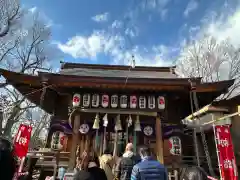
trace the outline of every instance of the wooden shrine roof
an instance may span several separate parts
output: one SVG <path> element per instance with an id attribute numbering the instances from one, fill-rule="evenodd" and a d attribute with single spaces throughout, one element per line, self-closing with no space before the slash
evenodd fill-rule
<path id="1" fill-rule="evenodd" d="M 84 76 L 82 77 L 89 76 L 99 77 L 112 78 L 127 78 L 125 77 L 132 78 L 151 78 L 155 79 L 162 78 L 174 79 L 179 77 L 175 74 L 175 66 L 169 67 L 151 67 L 137 66 L 134 68 L 130 67 L 132 66 L 108 65 L 87 64 L 69 63 L 63 63 L 61 67 L 61 69 L 59 73 L 63 75 L 69 75 Z"/>
<path id="2" fill-rule="evenodd" d="M 168 92 L 169 91 L 178 92 L 176 91 L 188 92 L 190 88 L 189 78 L 177 78 L 175 74 L 171 72 L 174 67 L 136 67 L 131 70 L 134 74 L 127 76 L 119 75 L 122 70 L 125 74 L 128 70 L 129 66 L 94 65 L 69 63 L 64 63 L 61 68 L 60 73 L 54 73 L 40 72 L 35 76 L 26 74 L 18 73 L 2 69 L 0 69 L 0 74 L 5 78 L 8 83 L 12 85 L 20 92 L 24 95 L 32 93 L 26 97 L 34 103 L 38 105 L 40 104 L 40 99 L 44 81 L 49 88 L 47 88 L 55 92 L 63 92 L 67 89 L 67 93 L 71 92 L 71 88 L 92 88 L 96 89 L 101 88 L 105 88 L 119 90 L 121 89 L 135 91 L 153 91 L 157 92 L 162 91 Z M 194 78 L 190 80 L 196 84 L 196 92 L 215 94 L 219 95 L 233 84 L 234 80 L 216 82 L 214 83 L 201 83 L 201 78 Z M 79 74 L 66 74 L 67 70 L 73 70 L 75 68 Z M 89 73 L 81 71 L 79 68 L 89 69 Z M 44 107 L 46 111 L 50 112 L 51 107 L 48 108 Z M 166 77 L 160 75 L 160 73 L 166 74 L 164 75 L 171 74 Z M 153 77 L 155 73 L 159 73 L 158 77 Z M 107 71 L 113 71 L 110 73 L 104 73 Z M 142 76 L 140 76 L 142 72 L 146 73 Z M 116 71 L 118 71 L 118 75 L 116 75 Z M 101 68 L 103 72 L 100 71 Z M 100 74 L 105 74 L 104 76 Z"/>

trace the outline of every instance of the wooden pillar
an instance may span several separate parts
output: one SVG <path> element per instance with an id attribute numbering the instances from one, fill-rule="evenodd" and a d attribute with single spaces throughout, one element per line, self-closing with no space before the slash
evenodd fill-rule
<path id="1" fill-rule="evenodd" d="M 157 116 L 156 119 L 156 127 L 155 125 L 156 138 L 157 154 L 156 152 L 157 156 L 157 158 L 163 165 L 164 161 L 163 148 L 162 132 L 161 121 L 161 120 L 159 116 Z"/>
<path id="2" fill-rule="evenodd" d="M 74 169 L 75 168 L 76 158 L 76 152 L 79 139 L 79 135 L 80 121 L 80 114 L 77 113 L 74 117 L 73 128 L 72 141 L 72 145 L 70 154 L 69 165 L 68 170 L 70 171 Z"/>

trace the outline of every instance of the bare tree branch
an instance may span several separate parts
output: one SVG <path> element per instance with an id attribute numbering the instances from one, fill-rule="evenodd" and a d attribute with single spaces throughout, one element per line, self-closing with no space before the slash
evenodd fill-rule
<path id="1" fill-rule="evenodd" d="M 21 15 L 20 10 L 20 5 L 18 0 L 1 0 L 0 5 L 0 38 L 2 38 L 7 35 L 10 31 L 11 27 L 14 23 L 20 16 Z"/>
<path id="2" fill-rule="evenodd" d="M 51 44 L 50 41 L 50 31 L 49 27 L 44 22 L 40 20 L 38 14 L 34 14 L 33 19 L 32 26 L 27 29 L 27 34 L 23 37 L 20 33 L 16 38 L 15 44 L 11 43 L 4 49 L 4 53 L 0 54 L 1 59 L 0 60 L 1 65 L 6 67 L 7 69 L 23 73 L 33 74 L 39 70 L 50 70 L 51 68 L 49 65 L 52 59 L 50 59 L 51 57 L 49 49 Z M 6 96 L 4 96 L 5 99 L 0 101 L 8 101 L 12 102 L 7 105 L 9 106 L 4 106 L 6 118 L 5 119 L 5 124 L 2 128 L 4 136 L 10 136 L 14 124 L 18 123 L 20 119 L 26 119 L 24 117 L 30 109 L 33 109 L 37 106 L 27 101 L 27 97 L 23 97 L 17 90 L 4 84 L 1 86 L 4 87 Z M 2 32 L 1 29 L 0 27 L 0 32 Z"/>
<path id="3" fill-rule="evenodd" d="M 214 37 L 206 35 L 204 38 L 199 41 L 194 41 L 187 44 L 183 53 L 180 54 L 179 62 L 178 60 L 177 65 L 177 72 L 183 76 L 188 77 L 202 77 L 202 82 L 214 82 L 223 80 L 238 79 L 240 78 L 240 47 L 234 47 L 228 40 L 222 41 L 217 41 Z M 240 91 L 240 81 L 236 80 L 234 84 L 226 95 L 220 97 L 228 98 L 232 96 L 235 91 Z"/>

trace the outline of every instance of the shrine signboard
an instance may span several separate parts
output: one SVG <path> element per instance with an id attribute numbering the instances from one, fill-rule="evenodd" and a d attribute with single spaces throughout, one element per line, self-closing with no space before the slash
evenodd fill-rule
<path id="1" fill-rule="evenodd" d="M 219 166 L 221 177 L 222 180 L 236 180 L 238 179 L 238 175 L 237 170 L 235 157 L 233 147 L 231 135 L 230 130 L 230 125 L 221 125 L 213 127 L 215 128 L 215 135 L 217 146 L 216 144 L 219 162 Z"/>

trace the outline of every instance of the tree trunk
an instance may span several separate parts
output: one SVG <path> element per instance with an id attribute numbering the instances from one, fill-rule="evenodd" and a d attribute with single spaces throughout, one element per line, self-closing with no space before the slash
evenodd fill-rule
<path id="1" fill-rule="evenodd" d="M 6 125 L 4 129 L 4 131 L 3 136 L 6 137 L 12 138 L 11 135 L 12 134 L 11 131 L 13 126 L 16 121 L 15 119 L 20 112 L 20 110 L 19 106 L 15 106 L 12 111 L 11 114 L 7 120 Z"/>

